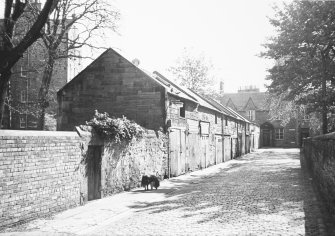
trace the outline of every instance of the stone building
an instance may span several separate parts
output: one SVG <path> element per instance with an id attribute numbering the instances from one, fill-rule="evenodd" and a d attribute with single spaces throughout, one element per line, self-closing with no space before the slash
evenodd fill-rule
<path id="1" fill-rule="evenodd" d="M 249 121 L 233 111 L 218 106 L 214 100 L 207 99 L 188 89 L 180 86 L 157 72 L 149 73 L 141 69 L 112 49 L 108 49 L 99 57 L 62 88 L 58 93 L 58 102 L 59 106 L 57 124 L 57 130 L 74 130 L 75 126 L 81 125 L 92 118 L 95 110 L 108 113 L 112 116 L 118 117 L 125 116 L 148 129 L 161 130 L 168 134 L 169 139 L 168 164 L 169 168 L 165 173 L 171 176 L 176 176 L 186 172 L 207 167 L 249 152 L 251 148 L 249 138 L 251 125 Z"/>
<path id="2" fill-rule="evenodd" d="M 25 51 L 22 57 L 16 64 L 13 69 L 13 72 L 9 84 L 8 94 L 5 109 L 4 119 L 2 126 L 7 129 L 19 129 L 34 130 L 38 129 L 37 125 L 38 117 L 38 105 L 37 107 L 39 89 L 40 89 L 47 50 L 41 39 L 39 39 Z M 67 71 L 68 63 L 67 58 L 63 58 L 57 60 L 54 66 L 52 78 L 49 90 L 49 106 L 46 111 L 52 118 L 57 114 L 57 97 L 56 92 L 67 83 Z M 29 26 L 32 16 L 28 5 L 24 15 L 19 20 L 16 25 L 16 37 L 21 39 L 29 28 Z M 67 46 L 65 43 L 61 43 L 59 47 L 60 50 L 66 51 Z M 40 8 L 41 3 L 36 1 L 31 3 Z M 47 127 L 51 129 L 56 129 L 56 120 L 53 124 L 48 124 L 54 127 Z"/>
<path id="3" fill-rule="evenodd" d="M 307 119 L 304 117 L 296 117 L 295 119 L 291 119 L 289 123 L 284 126 L 281 124 L 281 120 L 271 120 L 269 114 L 269 108 L 267 104 L 268 92 L 260 92 L 259 89 L 248 85 L 247 87 L 239 89 L 237 93 L 224 93 L 221 95 L 220 102 L 224 105 L 229 107 L 236 111 L 241 115 L 260 126 L 260 147 L 297 147 L 301 145 L 302 138 L 309 136 L 309 125 Z"/>

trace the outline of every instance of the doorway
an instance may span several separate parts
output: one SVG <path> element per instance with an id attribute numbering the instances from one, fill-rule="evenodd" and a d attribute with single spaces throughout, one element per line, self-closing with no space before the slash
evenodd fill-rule
<path id="1" fill-rule="evenodd" d="M 270 145 L 270 130 L 264 129 L 263 132 L 263 140 L 262 140 L 264 148 L 265 147 L 269 147 Z"/>
<path id="2" fill-rule="evenodd" d="M 274 146 L 273 142 L 274 128 L 272 124 L 268 122 L 264 122 L 260 127 L 261 133 L 260 142 L 261 140 L 261 147 L 272 147 Z"/>
<path id="3" fill-rule="evenodd" d="M 101 162 L 102 146 L 93 145 L 89 145 L 91 146 L 88 146 L 87 167 L 87 171 L 88 191 L 88 201 L 98 199 L 102 198 L 101 197 Z"/>

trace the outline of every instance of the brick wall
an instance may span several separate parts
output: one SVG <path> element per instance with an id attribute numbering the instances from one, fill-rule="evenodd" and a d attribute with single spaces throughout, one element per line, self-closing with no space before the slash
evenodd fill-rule
<path id="1" fill-rule="evenodd" d="M 335 133 L 319 136 L 312 138 L 305 139 L 303 144 L 301 160 L 302 165 L 306 165 L 311 173 L 316 184 L 317 184 L 326 204 L 327 204 L 328 208 L 332 214 L 335 214 L 335 154 Z"/>
<path id="2" fill-rule="evenodd" d="M 80 141 L 76 132 L 58 132 L 36 131 L 17 131 L 1 130 L 0 136 L 0 227 L 15 224 L 46 215 L 50 213 L 60 211 L 78 205 L 80 201 L 80 176 L 77 169 L 81 159 Z"/>

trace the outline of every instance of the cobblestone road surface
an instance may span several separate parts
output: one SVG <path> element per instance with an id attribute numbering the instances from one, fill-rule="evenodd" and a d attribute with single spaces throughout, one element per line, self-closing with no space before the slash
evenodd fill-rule
<path id="1" fill-rule="evenodd" d="M 299 150 L 295 149 L 266 149 L 247 155 L 243 158 L 218 165 L 207 169 L 169 180 L 171 184 L 170 190 L 157 195 L 160 192 L 145 192 L 141 190 L 129 192 L 133 197 L 131 204 L 127 206 L 129 210 L 117 215 L 111 216 L 109 220 L 90 228 L 74 231 L 68 233 L 90 235 L 318 235 L 335 235 L 332 219 L 326 215 L 322 201 L 313 189 L 310 178 L 301 172 Z"/>

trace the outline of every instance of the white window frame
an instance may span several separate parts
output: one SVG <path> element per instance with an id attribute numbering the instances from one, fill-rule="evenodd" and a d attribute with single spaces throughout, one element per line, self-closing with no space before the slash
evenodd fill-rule
<path id="1" fill-rule="evenodd" d="M 284 128 L 276 128 L 275 131 L 275 139 L 278 140 L 284 140 Z"/>
<path id="2" fill-rule="evenodd" d="M 22 90 L 20 94 L 20 102 L 22 103 L 26 103 L 28 101 L 27 92 L 26 90 Z"/>
<path id="3" fill-rule="evenodd" d="M 248 110 L 247 113 L 248 118 L 250 121 L 254 121 L 255 119 L 255 114 L 256 114 L 255 110 Z"/>
<path id="4" fill-rule="evenodd" d="M 26 128 L 26 116 L 24 115 L 20 115 L 19 120 L 20 128 Z"/>
<path id="5" fill-rule="evenodd" d="M 26 78 L 27 76 L 27 71 L 24 71 L 23 67 L 21 65 L 20 70 L 20 76 Z"/>

